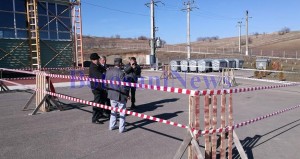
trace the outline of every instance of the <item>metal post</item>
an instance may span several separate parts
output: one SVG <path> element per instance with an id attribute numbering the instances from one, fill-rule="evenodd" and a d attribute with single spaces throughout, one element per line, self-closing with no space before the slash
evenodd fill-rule
<path id="1" fill-rule="evenodd" d="M 248 10 L 246 10 L 246 51 L 245 55 L 248 56 L 248 50 L 249 52 L 248 43 Z"/>
<path id="2" fill-rule="evenodd" d="M 154 2 L 155 4 L 154 0 L 151 0 L 150 7 L 150 13 L 151 17 L 150 15 L 151 25 L 151 36 L 150 43 L 151 49 L 150 58 L 150 62 L 151 70 L 155 69 L 153 68 L 152 68 L 156 58 L 155 57 L 155 22 L 154 24 L 155 19 L 153 18 L 155 18 L 154 13 Z"/>
<path id="3" fill-rule="evenodd" d="M 239 53 L 241 53 L 241 26 L 242 22 L 240 21 L 238 22 L 239 28 Z"/>
<path id="4" fill-rule="evenodd" d="M 158 62 L 158 58 L 156 56 L 156 71 L 158 71 L 159 67 Z"/>
<path id="5" fill-rule="evenodd" d="M 190 50 L 191 52 L 190 47 L 190 2 L 188 2 L 187 7 L 187 59 L 190 59 Z"/>

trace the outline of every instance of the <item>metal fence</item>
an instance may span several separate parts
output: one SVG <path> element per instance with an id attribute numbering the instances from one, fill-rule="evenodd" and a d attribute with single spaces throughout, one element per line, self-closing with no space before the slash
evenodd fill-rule
<path id="1" fill-rule="evenodd" d="M 272 58 L 289 59 L 300 60 L 300 58 L 298 54 L 298 51 L 300 54 L 300 50 L 295 51 L 275 50 L 267 50 L 251 49 L 250 47 L 249 51 L 249 55 L 251 56 L 264 57 Z M 245 48 L 241 49 L 241 51 L 237 48 L 224 47 L 222 48 L 200 47 L 191 47 L 191 53 L 202 54 L 223 54 L 236 55 L 245 55 Z M 117 49 L 138 50 L 150 50 L 150 46 L 145 44 L 126 44 L 113 43 L 109 44 L 102 44 L 90 46 L 86 46 L 85 49 L 95 49 L 99 48 L 110 49 Z M 157 51 L 166 52 L 172 52 L 184 53 L 188 52 L 186 46 L 180 45 L 166 45 L 162 48 L 157 48 Z"/>

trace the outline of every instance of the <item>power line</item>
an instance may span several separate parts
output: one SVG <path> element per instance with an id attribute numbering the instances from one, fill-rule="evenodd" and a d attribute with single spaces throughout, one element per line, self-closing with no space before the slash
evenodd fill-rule
<path id="1" fill-rule="evenodd" d="M 242 18 L 233 17 L 229 17 L 217 14 L 212 12 L 200 10 L 194 10 L 196 11 L 192 14 L 194 15 L 205 18 L 207 18 L 215 20 L 225 20 L 232 21 L 241 20 Z M 157 10 L 168 11 L 177 12 L 183 10 L 177 7 L 173 7 L 172 5 L 167 4 L 164 8 L 161 8 Z"/>
<path id="2" fill-rule="evenodd" d="M 119 9 L 115 9 L 103 6 L 100 5 L 87 2 L 80 2 L 82 3 L 96 7 L 97 7 L 113 11 L 118 12 L 129 14 L 133 15 L 144 16 L 149 17 L 150 15 L 139 13 L 132 12 L 120 10 Z"/>
<path id="3" fill-rule="evenodd" d="M 242 19 L 242 18 L 231 19 L 229 18 L 223 18 L 215 16 L 204 14 L 191 13 L 194 15 L 202 18 L 213 20 L 217 20 L 230 21 L 234 21 Z"/>
<path id="4" fill-rule="evenodd" d="M 207 15 L 210 16 L 217 17 L 225 19 L 238 20 L 242 19 L 241 18 L 233 17 L 229 17 L 222 15 L 212 12 L 200 9 L 197 11 L 201 14 Z"/>

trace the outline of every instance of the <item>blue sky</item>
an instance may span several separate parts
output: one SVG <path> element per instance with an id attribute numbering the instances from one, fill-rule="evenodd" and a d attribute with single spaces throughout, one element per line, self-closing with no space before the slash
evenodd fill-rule
<path id="1" fill-rule="evenodd" d="M 242 20 L 244 25 L 245 10 L 249 10 L 249 16 L 252 17 L 249 21 L 249 34 L 256 32 L 262 33 L 264 32 L 269 33 L 277 31 L 284 27 L 288 27 L 293 31 L 300 30 L 300 22 L 299 18 L 300 12 L 299 8 L 300 4 L 300 0 L 195 0 L 194 6 L 198 8 L 191 11 L 191 41 L 195 41 L 199 37 L 215 36 L 226 37 L 238 36 L 237 22 Z M 83 35 L 88 35 L 110 37 L 114 35 L 119 35 L 123 38 L 131 37 L 133 38 L 142 35 L 150 37 L 150 9 L 145 4 L 150 2 L 150 0 L 82 0 Z M 186 42 L 186 12 L 180 10 L 184 8 L 183 2 L 188 0 L 161 0 L 165 5 L 158 3 L 155 9 L 155 14 L 156 18 L 155 22 L 158 29 L 156 35 L 167 41 L 170 44 L 182 43 Z M 245 27 L 242 27 L 242 34 L 245 34 Z"/>

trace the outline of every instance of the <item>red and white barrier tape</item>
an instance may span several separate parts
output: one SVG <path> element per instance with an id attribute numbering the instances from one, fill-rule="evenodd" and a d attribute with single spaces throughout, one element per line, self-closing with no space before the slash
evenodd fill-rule
<path id="1" fill-rule="evenodd" d="M 193 90 L 181 88 L 171 87 L 152 85 L 135 83 L 116 81 L 107 80 L 76 76 L 67 75 L 51 74 L 46 74 L 44 75 L 53 78 L 58 78 L 69 79 L 85 81 L 90 81 L 108 84 L 120 85 L 124 86 L 140 88 L 152 90 L 174 93 L 190 95 L 195 95 L 193 96 L 201 95 L 199 96 L 206 95 L 217 95 L 233 93 L 250 92 L 250 91 L 263 90 L 277 88 L 287 87 L 292 86 L 296 86 L 300 85 L 300 83 L 293 83 L 277 85 L 269 86 L 260 86 L 244 88 L 225 89 L 213 90 Z M 18 72 L 25 73 L 28 71 L 21 71 L 19 70 L 15 72 Z M 8 69 L 4 69 L 2 70 L 11 71 L 16 71 L 14 70 Z M 27 73 L 33 74 L 35 74 L 35 72 L 29 72 Z"/>
<path id="2" fill-rule="evenodd" d="M 162 123 L 167 125 L 171 125 L 177 127 L 188 129 L 188 126 L 171 121 L 151 116 L 144 114 L 139 113 L 126 110 L 127 109 L 114 108 L 110 106 L 100 104 L 77 98 L 62 94 L 45 91 L 44 92 L 44 93 L 49 95 L 64 99 L 75 102 L 90 105 L 96 107 L 102 108 L 108 110 L 112 110 L 118 112 L 127 114 L 133 116 L 138 117 L 143 119 L 147 119 L 153 121 Z M 29 89 L 36 91 L 40 91 L 36 89 L 28 86 L 27 86 L 14 82 L 1 79 L 0 80 L 1 81 L 6 82 L 17 85 L 22 86 L 28 89 Z M 194 129 L 193 131 L 195 131 Z"/>
<path id="3" fill-rule="evenodd" d="M 176 126 L 174 127 L 186 128 L 187 130 L 188 126 L 167 120 L 162 119 L 151 116 L 148 115 L 135 112 L 129 111 L 125 109 L 118 108 L 114 108 L 110 106 L 104 105 L 97 103 L 92 102 L 77 98 L 69 96 L 56 93 L 48 92 L 44 92 L 52 96 L 55 96 L 64 99 L 80 103 L 90 105 L 96 107 L 103 108 L 103 109 L 116 111 L 122 113 L 128 114 L 129 115 L 138 117 L 144 119 L 146 119 L 162 123 L 169 125 Z"/>
<path id="4" fill-rule="evenodd" d="M 77 98 L 69 96 L 51 92 L 45 91 L 46 94 L 68 100 L 76 102 L 93 106 L 109 110 L 111 110 L 137 117 L 154 121 L 177 127 L 188 129 L 188 126 L 167 120 L 162 119 L 147 115 L 126 110 L 126 109 L 115 108 L 97 103 L 92 102 Z M 209 130 L 202 130 L 204 131 L 192 129 L 193 133 L 198 135 L 201 136 L 209 134 L 220 133 L 239 128 L 256 122 L 265 119 L 269 118 L 273 116 L 278 115 L 283 113 L 300 107 L 300 105 L 298 105 L 293 107 L 271 113 L 270 114 L 259 117 L 243 122 L 240 123 L 233 126 L 228 126 L 224 128 L 213 129 Z M 17 83 L 0 79 L 0 81 L 3 81 L 18 85 L 21 85 L 28 88 L 37 91 L 39 90 Z"/>
<path id="5" fill-rule="evenodd" d="M 2 78 L 5 80 L 34 80 L 37 78 L 35 77 L 22 77 L 18 78 Z"/>
<path id="6" fill-rule="evenodd" d="M 52 78 L 63 78 L 79 80 L 87 81 L 91 81 L 95 82 L 112 84 L 119 85 L 134 87 L 146 89 L 156 90 L 161 91 L 175 93 L 193 95 L 217 95 L 233 93 L 248 92 L 252 91 L 269 89 L 285 87 L 300 85 L 300 84 L 285 84 L 269 86 L 262 86 L 243 88 L 226 89 L 212 90 L 192 90 L 180 88 L 170 87 L 151 85 L 144 84 L 125 82 L 115 81 L 99 79 L 82 77 L 78 76 L 61 75 L 53 74 L 48 74 L 46 75 Z"/>
<path id="7" fill-rule="evenodd" d="M 35 72 L 20 70 L 17 70 L 4 68 L 0 68 L 0 71 L 3 71 L 14 72 L 27 74 L 37 75 L 36 74 Z"/>
<path id="8" fill-rule="evenodd" d="M 43 71 L 50 70 L 83 70 L 87 68 L 81 67 L 66 67 L 64 68 L 43 68 L 39 69 L 35 68 L 27 68 L 13 69 L 14 70 L 21 70 L 28 71 L 39 70 Z"/>
<path id="9" fill-rule="evenodd" d="M 230 130 L 236 129 L 242 127 L 256 122 L 264 119 L 270 118 L 270 117 L 278 115 L 289 111 L 300 107 L 300 105 L 298 105 L 290 108 L 286 108 L 286 109 L 274 112 L 267 115 L 261 116 L 247 121 L 236 124 L 232 126 L 228 126 L 224 128 L 220 128 L 216 129 L 205 130 L 197 132 L 197 134 L 202 136 L 204 135 L 218 133 L 226 132 Z"/>

